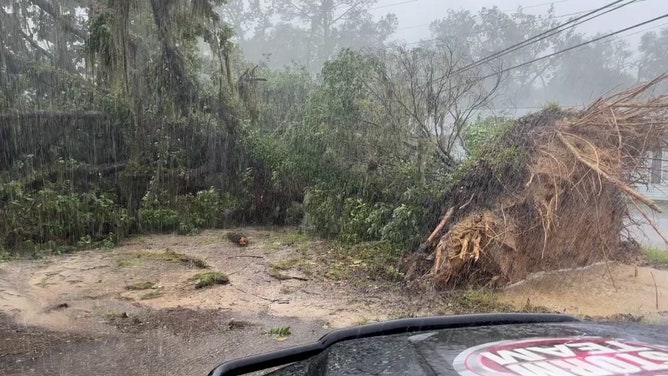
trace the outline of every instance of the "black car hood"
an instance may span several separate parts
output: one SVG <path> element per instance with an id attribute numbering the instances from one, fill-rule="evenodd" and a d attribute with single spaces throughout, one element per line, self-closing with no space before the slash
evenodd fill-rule
<path id="1" fill-rule="evenodd" d="M 668 375 L 668 327 L 628 323 L 613 323 L 601 324 L 578 321 L 568 316 L 550 315 L 503 316 L 503 318 L 531 318 L 513 322 L 479 320 L 493 315 L 452 316 L 461 322 L 442 329 L 435 324 L 433 329 L 424 324 L 421 330 L 407 330 L 403 333 L 375 336 L 372 329 L 380 330 L 385 325 L 385 333 L 401 330 L 385 323 L 366 326 L 341 332 L 357 339 L 337 338 L 327 345 L 327 335 L 318 344 L 325 342 L 321 351 L 311 348 L 314 355 L 269 373 L 274 376 L 287 375 L 397 375 L 528 376 L 610 376 L 619 374 Z M 481 321 L 478 325 L 465 325 L 466 319 L 472 317 Z M 238 374 L 233 367 L 213 375 Z"/>

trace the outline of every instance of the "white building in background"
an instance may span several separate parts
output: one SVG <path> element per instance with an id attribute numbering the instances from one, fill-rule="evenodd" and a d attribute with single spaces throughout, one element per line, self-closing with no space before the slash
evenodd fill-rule
<path id="1" fill-rule="evenodd" d="M 647 164 L 648 184 L 635 186 L 638 192 L 655 201 L 660 202 L 668 202 L 668 149 L 663 149 L 653 153 L 652 157 L 648 159 Z"/>
<path id="2" fill-rule="evenodd" d="M 653 200 L 663 209 L 663 213 L 655 213 L 651 209 L 642 207 L 643 211 L 657 226 L 664 235 L 668 237 L 668 149 L 664 149 L 656 152 L 647 160 L 647 178 L 648 184 L 637 185 L 635 188 L 640 193 Z M 644 217 L 632 204 L 630 210 L 631 218 L 640 225 L 630 229 L 634 238 L 643 246 L 665 249 L 668 249 L 668 246 Z"/>

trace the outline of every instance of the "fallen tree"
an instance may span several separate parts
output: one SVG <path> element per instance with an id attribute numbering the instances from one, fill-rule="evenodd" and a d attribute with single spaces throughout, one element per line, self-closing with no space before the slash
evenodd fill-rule
<path id="1" fill-rule="evenodd" d="M 664 146 L 668 127 L 668 96 L 649 96 L 650 88 L 668 78 L 664 75 L 647 84 L 597 101 L 583 112 L 563 111 L 555 107 L 524 117 L 484 148 L 484 152 L 468 163 L 445 197 L 444 214 L 429 237 L 407 261 L 408 277 L 415 279 L 426 279 L 438 287 L 448 287 L 472 283 L 497 286 L 520 281 L 533 272 L 583 266 L 606 260 L 618 260 L 626 256 L 621 235 L 630 202 L 657 211 L 661 210 L 656 204 L 633 189 L 634 185 L 647 182 L 647 158 L 649 153 Z"/>

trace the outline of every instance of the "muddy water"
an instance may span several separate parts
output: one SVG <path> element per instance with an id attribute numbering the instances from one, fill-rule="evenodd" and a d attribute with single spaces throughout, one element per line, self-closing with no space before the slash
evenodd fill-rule
<path id="1" fill-rule="evenodd" d="M 631 314 L 635 316 L 641 316 L 650 321 L 668 322 L 668 271 L 612 263 L 607 265 L 600 264 L 577 270 L 555 272 L 532 275 L 525 281 L 502 290 L 499 295 L 501 301 L 510 303 L 520 308 L 527 306 L 542 306 L 552 310 L 578 315 L 599 316 L 610 316 L 618 314 Z"/>

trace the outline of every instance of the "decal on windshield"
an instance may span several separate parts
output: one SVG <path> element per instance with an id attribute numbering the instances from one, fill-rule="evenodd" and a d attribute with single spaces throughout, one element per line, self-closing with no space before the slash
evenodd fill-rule
<path id="1" fill-rule="evenodd" d="M 606 376 L 633 374 L 638 375 L 668 376 L 668 347 L 610 338 L 592 337 L 540 338 L 494 342 L 470 348 L 459 354 L 453 362 L 454 369 L 462 376 Z"/>

